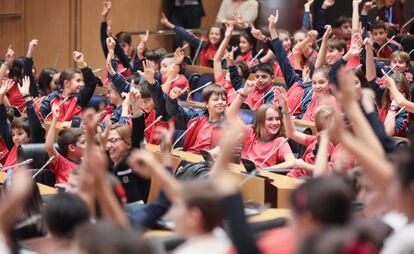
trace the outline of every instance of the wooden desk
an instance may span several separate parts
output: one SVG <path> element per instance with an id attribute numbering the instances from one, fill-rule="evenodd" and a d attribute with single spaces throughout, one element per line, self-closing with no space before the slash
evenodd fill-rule
<path id="1" fill-rule="evenodd" d="M 291 218 L 291 213 L 289 209 L 268 209 L 261 213 L 261 214 L 249 217 L 248 218 L 248 222 L 251 223 L 262 222 L 271 220 L 279 218 Z M 144 233 L 146 238 L 169 237 L 179 237 L 174 231 L 166 230 L 149 230 Z"/>
<path id="2" fill-rule="evenodd" d="M 55 141 L 57 141 L 59 134 L 61 131 L 67 128 L 70 128 L 71 126 L 71 122 L 67 122 L 69 121 L 65 122 L 57 122 L 56 129 L 55 137 Z M 46 133 L 48 132 L 51 124 L 51 120 L 46 120 L 43 125 L 46 131 Z"/>
<path id="3" fill-rule="evenodd" d="M 282 175 L 267 172 L 263 172 L 260 174 L 266 178 L 255 176 L 252 177 L 240 187 L 244 200 L 248 200 L 260 204 L 270 203 L 272 207 L 281 208 L 289 208 L 289 199 L 291 191 L 303 182 L 300 180 Z M 204 161 L 202 156 L 182 151 L 173 150 L 172 154 L 173 156 L 173 167 L 176 167 L 183 160 L 195 163 L 197 162 Z M 237 164 L 230 164 L 229 170 L 234 176 L 238 178 L 240 182 L 249 177 L 245 172 L 245 168 L 241 165 Z M 159 146 L 150 144 L 146 144 L 146 149 L 155 153 L 155 154 L 159 153 Z M 269 179 L 270 181 L 266 180 L 265 178 Z"/>
<path id="4" fill-rule="evenodd" d="M 107 95 L 108 93 L 108 88 L 104 87 L 96 87 L 94 91 L 94 95 Z"/>
<path id="5" fill-rule="evenodd" d="M 204 74 L 214 74 L 214 69 L 209 67 L 202 66 L 196 65 L 186 65 L 185 68 L 185 72 L 191 74 L 195 73 Z"/>
<path id="6" fill-rule="evenodd" d="M 295 125 L 296 126 L 300 126 L 304 127 L 309 128 L 311 129 L 312 135 L 317 135 L 317 130 L 314 122 L 304 120 L 300 119 L 294 119 L 293 121 Z"/>
<path id="7" fill-rule="evenodd" d="M 190 101 L 178 101 L 178 104 L 184 107 L 189 107 L 202 109 L 206 108 L 206 107 L 204 102 Z"/>
<path id="8" fill-rule="evenodd" d="M 54 188 L 47 186 L 43 184 L 37 183 L 39 190 L 41 195 L 52 195 L 57 194 L 57 190 Z M 7 177 L 7 174 L 4 172 L 0 172 L 0 184 L 3 185 Z"/>

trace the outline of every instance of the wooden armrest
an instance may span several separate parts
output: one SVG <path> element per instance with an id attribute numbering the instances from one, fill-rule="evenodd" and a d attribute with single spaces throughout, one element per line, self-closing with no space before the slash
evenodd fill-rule
<path id="1" fill-rule="evenodd" d="M 178 104 L 184 107 L 188 107 L 204 109 L 205 108 L 205 104 L 204 102 L 190 101 L 179 101 Z"/>
<path id="2" fill-rule="evenodd" d="M 316 135 L 317 134 L 317 130 L 314 122 L 304 120 L 300 119 L 294 119 L 293 121 L 296 126 L 301 126 L 306 127 L 310 129 L 311 129 L 312 133 L 312 135 Z"/>

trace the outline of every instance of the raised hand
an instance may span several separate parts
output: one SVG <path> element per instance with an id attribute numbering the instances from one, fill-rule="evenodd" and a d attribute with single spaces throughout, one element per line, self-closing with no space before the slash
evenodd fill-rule
<path id="1" fill-rule="evenodd" d="M 255 83 L 255 81 L 251 80 L 247 80 L 249 81 L 246 81 L 245 85 L 239 92 L 242 96 L 246 97 L 250 94 L 254 92 L 256 88 Z"/>
<path id="2" fill-rule="evenodd" d="M 184 60 L 184 52 L 180 49 L 182 48 L 177 48 L 174 53 L 175 63 L 175 65 L 179 65 L 178 66 L 182 64 Z"/>
<path id="3" fill-rule="evenodd" d="M 253 25 L 252 27 L 251 34 L 252 34 L 255 39 L 256 37 L 256 39 L 261 41 L 265 40 L 266 37 L 265 37 L 261 31 L 262 30 L 256 29 Z"/>
<path id="4" fill-rule="evenodd" d="M 90 108 L 85 110 L 82 117 L 83 117 L 83 122 L 86 128 L 87 132 L 93 135 L 96 131 L 97 127 L 99 124 L 100 117 L 99 116 L 94 109 Z"/>
<path id="5" fill-rule="evenodd" d="M 365 2 L 362 10 L 362 15 L 367 15 L 370 11 L 376 7 L 376 3 L 375 5 L 376 0 L 371 0 L 373 1 L 369 1 Z"/>
<path id="6" fill-rule="evenodd" d="M 79 64 L 84 62 L 84 57 L 83 53 L 76 51 L 74 51 L 73 54 L 73 60 L 77 63 Z"/>
<path id="7" fill-rule="evenodd" d="M 347 61 L 351 60 L 349 59 L 351 58 L 360 55 L 361 51 L 362 51 L 362 47 L 364 44 L 361 37 L 359 33 L 353 34 L 351 46 L 350 48 L 343 58 Z"/>
<path id="8" fill-rule="evenodd" d="M 226 28 L 225 37 L 229 38 L 230 36 L 231 38 L 234 28 L 234 23 L 231 21 L 229 21 L 225 23 Z"/>
<path id="9" fill-rule="evenodd" d="M 141 42 L 137 47 L 137 55 L 140 60 L 144 59 L 145 43 Z"/>
<path id="10" fill-rule="evenodd" d="M 30 78 L 27 76 L 25 76 L 22 81 L 22 82 L 21 86 L 19 83 L 18 88 L 22 96 L 30 95 L 29 88 L 30 90 Z"/>
<path id="11" fill-rule="evenodd" d="M 232 47 L 232 50 L 230 52 L 226 53 L 224 57 L 226 60 L 228 65 L 230 66 L 234 66 L 234 53 L 237 49 L 239 47 Z"/>
<path id="12" fill-rule="evenodd" d="M 276 29 L 276 25 L 279 19 L 279 13 L 278 9 L 276 9 L 275 14 L 276 15 L 271 14 L 268 19 L 269 25 L 269 30 L 271 31 Z"/>
<path id="13" fill-rule="evenodd" d="M 277 86 L 274 91 L 275 94 L 275 98 L 278 98 L 280 108 L 281 106 L 283 110 L 286 111 L 289 109 L 287 100 L 286 91 L 283 87 Z"/>
<path id="14" fill-rule="evenodd" d="M 175 27 L 174 24 L 171 23 L 165 15 L 164 13 L 161 13 L 161 21 L 160 19 L 161 24 L 170 29 L 173 29 Z"/>
<path id="15" fill-rule="evenodd" d="M 38 45 L 38 40 L 36 39 L 34 39 L 30 41 L 28 49 L 27 56 L 29 58 L 31 58 L 35 47 Z"/>
<path id="16" fill-rule="evenodd" d="M 148 42 L 149 36 L 149 30 L 146 30 L 146 31 L 145 35 L 139 35 L 140 41 L 140 43 L 143 43 L 144 45 Z"/>
<path id="17" fill-rule="evenodd" d="M 359 6 L 361 4 L 362 0 L 353 0 L 352 4 L 354 5 L 352 6 Z"/>
<path id="18" fill-rule="evenodd" d="M 114 50 L 116 45 L 116 44 L 115 40 L 111 37 L 109 37 L 106 39 L 106 43 L 108 50 Z"/>
<path id="19" fill-rule="evenodd" d="M 314 2 L 314 0 L 309 0 L 304 4 L 304 8 L 305 12 L 310 12 L 310 9 L 312 5 Z"/>
<path id="20" fill-rule="evenodd" d="M 165 127 L 156 127 L 155 130 L 154 139 L 155 139 L 160 141 L 160 146 L 161 152 L 168 153 L 170 153 L 172 148 L 172 143 L 175 126 L 174 123 L 175 122 L 169 121 L 169 125 L 167 130 Z"/>
<path id="21" fill-rule="evenodd" d="M 178 98 L 178 97 L 184 93 L 185 92 L 178 87 L 174 87 L 170 90 L 169 97 L 174 100 Z"/>
<path id="22" fill-rule="evenodd" d="M 134 150 L 128 158 L 127 164 L 128 163 L 134 173 L 139 175 L 145 178 L 150 178 L 151 174 L 152 176 L 156 170 L 163 170 L 162 164 L 157 160 L 153 153 L 145 150 Z"/>
<path id="23" fill-rule="evenodd" d="M 146 60 L 144 61 L 143 62 L 143 66 L 144 72 L 138 70 L 139 75 L 145 79 L 150 85 L 155 84 L 155 78 L 154 80 L 155 70 L 155 65 L 152 61 Z"/>
<path id="24" fill-rule="evenodd" d="M 327 9 L 331 7 L 335 4 L 335 0 L 324 0 L 324 1 L 322 5 L 322 9 Z"/>
<path id="25" fill-rule="evenodd" d="M 58 104 L 53 104 L 52 109 L 53 120 L 54 119 L 58 119 L 60 112 L 60 108 Z"/>
<path id="26" fill-rule="evenodd" d="M 102 12 L 101 14 L 104 19 L 105 21 L 110 11 L 111 7 L 112 6 L 111 1 L 104 1 L 103 3 L 103 7 Z"/>
<path id="27" fill-rule="evenodd" d="M 341 102 L 341 104 L 345 106 L 350 104 L 351 103 L 356 102 L 357 98 L 355 88 L 353 84 L 353 78 L 351 73 L 347 70 L 345 68 L 341 68 L 338 72 L 337 75 L 338 84 L 339 88 L 339 91 L 335 92 L 335 95 L 337 99 Z"/>
<path id="28" fill-rule="evenodd" d="M 324 41 L 326 38 L 326 40 L 330 38 L 328 37 L 330 37 L 332 33 L 332 29 L 331 25 L 325 25 L 325 32 L 323 36 Z"/>
<path id="29" fill-rule="evenodd" d="M 313 44 L 318 36 L 318 32 L 315 30 L 310 30 L 310 32 L 309 30 L 307 34 L 308 38 L 309 44 Z"/>
<path id="30" fill-rule="evenodd" d="M 12 79 L 8 79 L 7 81 L 3 81 L 3 83 L 1 87 L 0 88 L 0 98 L 3 99 L 4 97 L 11 88 L 15 83 Z"/>

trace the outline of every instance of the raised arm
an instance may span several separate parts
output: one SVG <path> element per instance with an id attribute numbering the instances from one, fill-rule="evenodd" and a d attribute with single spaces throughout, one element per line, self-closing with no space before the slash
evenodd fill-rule
<path id="1" fill-rule="evenodd" d="M 293 122 L 291 112 L 288 106 L 287 100 L 286 93 L 283 88 L 279 87 L 276 88 L 276 89 L 280 95 L 279 98 L 279 104 L 282 108 L 283 121 L 286 133 L 286 137 L 287 137 L 300 144 L 306 145 L 305 144 L 305 142 L 308 135 L 307 135 L 296 130 L 295 126 Z"/>
<path id="2" fill-rule="evenodd" d="M 315 68 L 319 68 L 323 67 L 326 63 L 325 58 L 326 60 L 327 48 L 327 44 L 329 39 L 332 32 L 332 29 L 330 25 L 327 25 L 325 28 L 325 32 L 323 36 L 322 43 L 318 53 L 315 65 Z"/>
<path id="3" fill-rule="evenodd" d="M 194 47 L 198 47 L 200 43 L 204 42 L 185 30 L 183 27 L 177 26 L 170 22 L 163 12 L 160 20 L 161 24 L 165 26 L 166 28 L 174 30 L 174 31 L 177 35 L 185 40 L 189 43 Z"/>
<path id="4" fill-rule="evenodd" d="M 247 81 L 245 85 L 238 93 L 237 99 L 232 102 L 228 109 L 226 113 L 227 117 L 233 120 L 237 120 L 238 119 L 242 122 L 238 117 L 238 113 L 243 102 L 248 96 L 250 94 L 255 91 L 255 82 L 253 81 Z"/>
<path id="5" fill-rule="evenodd" d="M 318 31 L 319 35 L 323 34 L 326 29 L 327 21 L 327 9 L 331 8 L 335 3 L 335 0 L 324 0 L 322 5 L 321 8 L 317 9 L 317 10 L 316 14 L 317 18 L 315 22 L 315 29 Z"/>
<path id="6" fill-rule="evenodd" d="M 362 1 L 363 0 L 353 0 L 352 5 L 352 35 L 359 32 L 360 30 L 359 10 L 359 6 Z"/>
<path id="7" fill-rule="evenodd" d="M 102 18 L 101 26 L 100 31 L 100 39 L 102 48 L 104 52 L 104 56 L 107 57 L 108 53 L 108 49 L 106 43 L 106 39 L 108 36 L 108 23 L 112 23 L 109 21 L 108 22 L 108 17 L 111 7 L 111 1 L 104 1 L 103 4 L 103 9 L 101 14 Z"/>
<path id="8" fill-rule="evenodd" d="M 138 89 L 136 88 L 131 88 L 130 95 L 130 101 L 132 109 L 132 132 L 131 143 L 133 147 L 140 148 L 143 141 L 145 137 L 144 135 L 145 125 L 145 117 L 142 110 L 140 106 L 141 99 L 141 95 Z"/>
<path id="9" fill-rule="evenodd" d="M 32 97 L 37 97 L 38 93 L 33 72 L 33 53 L 35 48 L 38 44 L 38 39 L 34 39 L 30 41 L 26 57 L 24 60 L 23 67 L 23 73 L 24 75 L 29 77 L 30 79 L 30 89 L 29 91 Z"/>
<path id="10" fill-rule="evenodd" d="M 312 20 L 311 7 L 314 1 L 315 0 L 307 0 L 307 1 L 304 5 L 304 14 L 302 24 L 302 29 L 311 30 L 312 28 Z"/>
<path id="11" fill-rule="evenodd" d="M 78 105 L 82 107 L 86 107 L 93 95 L 98 81 L 97 80 L 98 78 L 94 75 L 92 71 L 88 66 L 84 59 L 84 57 L 82 53 L 74 50 L 73 55 L 73 59 L 81 69 L 85 84 L 83 88 L 80 91 L 79 96 Z"/>
<path id="12" fill-rule="evenodd" d="M 8 90 L 12 85 L 11 83 L 7 83 L 3 81 L 3 83 L 1 87 L 0 88 L 0 135 L 3 139 L 6 145 L 9 150 L 13 147 L 12 132 L 11 134 L 10 124 L 8 123 L 7 112 L 6 105 L 5 107 L 4 101 L 7 97 L 6 95 Z"/>
<path id="13" fill-rule="evenodd" d="M 46 135 L 45 146 L 46 152 L 47 152 L 49 157 L 50 157 L 54 156 L 58 158 L 59 154 L 54 145 L 55 141 L 56 131 L 56 126 L 58 121 L 59 113 L 59 106 L 55 103 L 52 108 L 52 113 L 53 117 L 51 123 L 50 121 L 50 126 L 48 131 Z"/>
<path id="14" fill-rule="evenodd" d="M 320 133 L 320 135 L 321 139 L 320 139 L 318 151 L 316 155 L 316 157 L 313 174 L 314 177 L 319 177 L 325 174 L 328 170 L 328 162 L 329 156 L 328 151 L 329 139 L 328 135 L 325 130 Z"/>
<path id="15" fill-rule="evenodd" d="M 406 110 L 412 113 L 414 113 L 414 103 L 406 99 L 402 93 L 397 89 L 395 81 L 387 75 L 384 75 L 384 86 L 390 90 L 391 96 L 393 96 L 395 101 L 398 105 L 400 107 L 405 107 Z"/>
<path id="16" fill-rule="evenodd" d="M 364 44 L 366 53 L 366 77 L 369 82 L 375 80 L 377 76 L 376 73 L 376 71 L 374 59 L 374 55 L 373 46 L 371 38 L 367 38 L 364 40 Z"/>
<path id="17" fill-rule="evenodd" d="M 215 80 L 217 80 L 221 77 L 223 76 L 222 69 L 222 60 L 225 54 L 226 50 L 227 47 L 231 39 L 234 27 L 234 24 L 231 22 L 227 23 L 226 24 L 226 29 L 225 36 L 220 45 L 214 57 L 214 66 L 213 64 L 214 70 L 214 74 Z"/>
<path id="18" fill-rule="evenodd" d="M 29 92 L 30 88 L 31 82 L 30 78 L 27 76 L 25 76 L 22 81 L 22 85 L 18 84 L 19 85 L 18 87 L 21 94 L 26 103 L 27 114 L 28 118 L 31 137 L 31 142 L 34 143 L 44 143 L 45 141 L 45 131 L 42 127 L 34 107 L 33 103 L 33 99 Z"/>
<path id="19" fill-rule="evenodd" d="M 15 53 L 11 45 L 10 45 L 7 50 L 7 51 L 5 55 L 5 61 L 0 67 L 0 81 L 4 80 L 4 79 L 6 76 L 7 71 L 11 66 L 13 62 L 15 57 Z"/>

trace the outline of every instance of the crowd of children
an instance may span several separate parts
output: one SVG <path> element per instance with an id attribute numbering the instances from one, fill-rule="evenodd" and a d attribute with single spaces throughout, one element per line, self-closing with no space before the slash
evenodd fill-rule
<path id="1" fill-rule="evenodd" d="M 172 221 L 174 231 L 185 240 L 171 253 L 414 253 L 414 164 L 411 121 L 414 113 L 414 84 L 411 52 L 399 43 L 412 36 L 404 29 L 397 34 L 389 34 L 393 24 L 406 29 L 402 16 L 403 0 L 368 1 L 352 0 L 352 17 L 341 16 L 335 24 L 327 24 L 327 10 L 335 4 L 335 0 L 324 0 L 321 7 L 313 11 L 318 16 L 315 23 L 311 11 L 314 0 L 304 2 L 303 26 L 292 34 L 278 27 L 279 18 L 289 18 L 276 10 L 268 18 L 268 26 L 259 29 L 239 13 L 220 15 L 220 22 L 210 27 L 204 39 L 171 22 L 163 13 L 159 22 L 197 50 L 189 61 L 181 47 L 169 54 L 162 48 L 148 49 L 148 31 L 134 49 L 130 34 L 124 31 L 112 36 L 112 23 L 108 18 L 112 5 L 110 1 L 103 2 L 100 42 L 106 61 L 106 73 L 101 79 L 96 76 L 80 51 L 72 52 L 76 68 L 60 70 L 45 68 L 36 77 L 33 55 L 34 50 L 43 44 L 35 39 L 31 40 L 25 57 L 17 57 L 12 47 L 8 48 L 0 69 L 0 162 L 7 177 L 0 203 L 0 253 L 164 253 L 159 244 L 143 237 L 142 230 L 160 227 L 165 215 Z M 239 180 L 227 172 L 230 163 L 241 164 L 251 174 L 268 171 L 303 181 L 290 195 L 291 216 L 287 225 L 255 235 L 246 220 Z M 21 148 L 31 144 L 43 144 L 40 149 L 51 158 L 47 169 L 54 175 L 54 184 L 67 190 L 44 202 L 26 166 L 19 166 Z M 185 162 L 179 170 L 173 167 L 171 152 L 178 149 L 204 157 L 208 163 L 203 173 L 193 171 L 191 162 Z M 190 63 L 212 71 L 190 75 L 187 70 Z M 149 202 L 153 182 L 160 186 L 160 192 Z M 370 20 L 367 16 L 378 5 L 378 19 Z M 97 86 L 105 89 L 108 96 L 94 95 Z M 159 147 L 159 153 L 150 152 L 146 147 L 151 144 Z"/>

